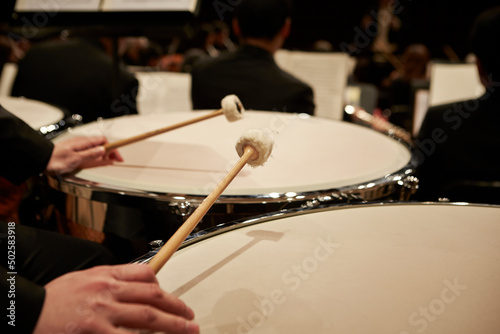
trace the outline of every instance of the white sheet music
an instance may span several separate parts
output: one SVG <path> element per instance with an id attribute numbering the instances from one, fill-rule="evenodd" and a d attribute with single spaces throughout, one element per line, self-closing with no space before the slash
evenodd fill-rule
<path id="1" fill-rule="evenodd" d="M 414 111 L 413 120 L 412 135 L 416 137 L 420 130 L 421 125 L 425 117 L 428 107 L 429 91 L 425 89 L 420 89 L 415 92 L 415 96 Z"/>
<path id="2" fill-rule="evenodd" d="M 198 0 L 103 0 L 102 9 L 104 11 L 186 11 L 193 12 L 195 11 Z"/>
<path id="3" fill-rule="evenodd" d="M 308 52 L 304 52 L 284 50 L 279 50 L 275 55 L 276 63 L 283 69 L 287 71 L 309 84 L 313 88 L 316 107 L 315 114 L 317 116 L 342 120 L 345 89 L 349 70 L 349 58 L 347 54 L 338 52 L 326 53 Z"/>
<path id="4" fill-rule="evenodd" d="M 471 63 L 460 64 L 452 63 L 435 63 L 431 65 L 429 101 L 429 106 L 433 106 L 443 104 L 455 102 L 478 97 L 484 94 L 485 90 L 480 81 L 476 65 Z"/>
<path id="5" fill-rule="evenodd" d="M 18 0 L 15 5 L 15 10 L 19 12 L 49 12 L 88 11 L 92 12 L 105 11 L 185 11 L 194 12 L 199 0 L 52 0 Z"/>
<path id="6" fill-rule="evenodd" d="M 4 64 L 2 71 L 0 75 L 0 97 L 5 96 L 11 96 L 12 88 L 15 79 L 18 71 L 18 67 L 17 63 L 8 62 Z"/>
<path id="7" fill-rule="evenodd" d="M 139 89 L 137 99 L 138 110 L 140 114 L 161 113 L 173 111 L 188 111 L 192 110 L 190 93 L 191 81 L 190 73 L 180 73 L 163 71 L 161 72 L 136 72 L 135 75 L 139 82 Z"/>
<path id="8" fill-rule="evenodd" d="M 99 11 L 100 5 L 101 0 L 60 0 L 56 1 L 42 0 L 16 0 L 15 10 L 19 12 L 49 12 L 72 11 Z"/>

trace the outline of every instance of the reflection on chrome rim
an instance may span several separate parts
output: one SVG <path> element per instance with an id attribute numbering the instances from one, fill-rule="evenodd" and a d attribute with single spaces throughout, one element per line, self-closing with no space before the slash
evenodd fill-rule
<path id="1" fill-rule="evenodd" d="M 498 205 L 458 202 L 408 202 L 389 202 L 367 203 L 344 204 L 332 205 L 324 205 L 313 208 L 299 208 L 274 212 L 266 213 L 245 219 L 228 222 L 190 234 L 182 244 L 179 249 L 189 246 L 217 235 L 222 234 L 237 229 L 278 219 L 292 217 L 300 215 L 309 214 L 346 209 L 353 209 L 370 207 L 391 206 L 446 206 L 450 207 L 457 206 L 487 207 L 500 208 Z M 151 243 L 153 249 L 147 253 L 131 262 L 134 263 L 140 263 L 144 264 L 149 262 L 158 252 L 164 242 L 161 240 L 157 240 Z"/>

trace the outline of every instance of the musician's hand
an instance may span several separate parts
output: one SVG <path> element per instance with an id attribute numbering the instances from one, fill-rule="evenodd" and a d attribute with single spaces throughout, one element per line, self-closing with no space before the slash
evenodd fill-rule
<path id="1" fill-rule="evenodd" d="M 80 169 L 111 164 L 116 161 L 121 162 L 123 159 L 118 151 L 114 150 L 106 154 L 103 145 L 107 143 L 105 136 L 94 136 L 92 137 L 76 137 L 55 143 L 53 152 L 47 165 L 46 171 L 51 174 L 65 174 Z"/>
<path id="2" fill-rule="evenodd" d="M 52 281 L 45 286 L 46 295 L 43 307 L 33 334 L 46 333 L 65 333 L 69 332 L 88 333 L 127 333 L 126 329 L 158 331 L 166 333 L 199 333 L 199 326 L 191 321 L 194 317 L 194 312 L 180 300 L 164 291 L 160 287 L 150 266 L 136 264 L 128 264 L 112 266 L 102 266 L 66 274 Z"/>

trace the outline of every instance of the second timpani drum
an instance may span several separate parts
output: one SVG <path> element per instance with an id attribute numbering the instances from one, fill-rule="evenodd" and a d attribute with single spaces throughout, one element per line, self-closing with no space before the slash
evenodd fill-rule
<path id="1" fill-rule="evenodd" d="M 70 118 L 65 119 L 64 111 L 50 104 L 40 101 L 22 97 L 0 96 L 0 103 L 5 109 L 19 118 L 46 137 L 46 138 L 51 139 L 55 137 L 69 126 L 79 125 L 82 123 L 79 115 L 74 115 Z"/>
<path id="2" fill-rule="evenodd" d="M 222 116 L 197 123 L 120 148 L 125 163 L 83 170 L 73 176 L 51 180 L 53 187 L 73 196 L 106 203 L 164 210 L 173 210 L 186 215 L 204 199 L 238 159 L 235 144 L 245 130 L 251 128 L 268 129 L 273 132 L 275 139 L 273 153 L 264 166 L 254 168 L 246 165 L 224 192 L 206 217 L 220 217 L 224 220 L 305 205 L 313 206 L 319 203 L 341 203 L 388 199 L 407 199 L 414 190 L 412 157 L 409 150 L 404 144 L 367 128 L 352 124 L 304 115 L 262 111 L 247 111 L 244 118 L 236 122 L 229 122 Z M 188 112 L 175 112 L 163 114 L 128 116 L 96 122 L 78 127 L 59 138 L 80 135 L 106 135 L 110 142 L 135 135 L 194 118 L 198 113 Z"/>
<path id="3" fill-rule="evenodd" d="M 19 97 L 12 97 L 4 96 L 0 98 L 0 104 L 7 110 L 25 122 L 33 128 L 37 130 L 43 127 L 59 122 L 64 117 L 64 113 L 59 109 L 40 101 Z"/>
<path id="4" fill-rule="evenodd" d="M 160 270 L 157 277 L 162 288 L 177 296 L 193 309 L 202 334 L 243 333 L 283 333 L 418 334 L 469 333 L 498 334 L 500 328 L 500 207 L 443 203 L 423 204 L 395 203 L 391 204 L 358 204 L 269 215 L 215 229 L 190 240 Z"/>

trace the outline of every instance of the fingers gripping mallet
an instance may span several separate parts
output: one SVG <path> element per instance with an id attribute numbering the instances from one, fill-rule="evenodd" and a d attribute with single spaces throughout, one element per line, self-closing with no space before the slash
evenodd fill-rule
<path id="1" fill-rule="evenodd" d="M 253 167 L 261 166 L 266 162 L 272 151 L 273 145 L 273 139 L 269 132 L 255 129 L 251 129 L 246 131 L 236 144 L 236 150 L 240 158 L 237 162 L 213 190 L 172 236 L 158 252 L 149 263 L 156 274 L 170 258 L 197 225 L 226 188 L 247 163 Z"/>

